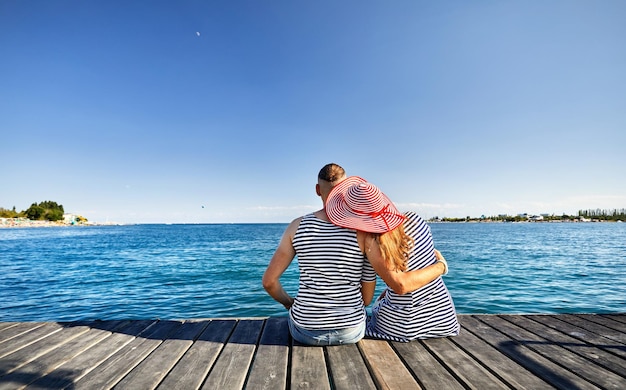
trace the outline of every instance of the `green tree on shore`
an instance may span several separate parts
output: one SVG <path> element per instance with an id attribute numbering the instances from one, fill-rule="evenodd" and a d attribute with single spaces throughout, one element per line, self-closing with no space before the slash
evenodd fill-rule
<path id="1" fill-rule="evenodd" d="M 583 210 L 579 210 L 579 216 L 586 218 L 593 219 L 610 220 L 614 221 L 621 220 L 623 221 L 626 220 L 626 209 L 613 209 L 609 210 L 605 209 L 599 209 L 591 210 L 593 209 Z"/>
<path id="2" fill-rule="evenodd" d="M 41 220 L 58 221 L 63 219 L 64 211 L 63 206 L 56 203 L 52 201 L 45 201 L 38 204 L 34 203 L 25 211 L 25 215 L 32 220 Z"/>
<path id="3" fill-rule="evenodd" d="M 578 215 L 568 215 L 564 213 L 563 215 L 553 215 L 541 214 L 541 220 L 545 222 L 554 221 L 575 221 L 580 220 L 581 217 L 587 219 L 595 221 L 626 221 L 626 209 L 622 208 L 623 209 L 597 209 L 579 210 Z M 450 218 L 446 217 L 442 218 L 436 217 L 430 219 L 430 221 L 457 222 L 479 222 L 483 221 L 496 222 L 520 222 L 529 220 L 529 216 L 525 214 L 514 216 L 500 214 L 502 215 L 485 217 L 484 215 L 479 218 L 470 217 L 460 218 Z"/>
<path id="4" fill-rule="evenodd" d="M 15 206 L 13 206 L 12 210 L 5 209 L 1 207 L 0 208 L 0 218 L 15 218 L 24 217 L 25 215 L 24 211 L 18 212 L 16 210 Z"/>

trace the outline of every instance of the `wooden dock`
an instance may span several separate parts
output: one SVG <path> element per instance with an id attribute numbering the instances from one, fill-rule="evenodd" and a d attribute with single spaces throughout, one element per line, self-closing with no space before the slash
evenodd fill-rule
<path id="1" fill-rule="evenodd" d="M 74 322 L 70 323 L 36 322 L 0 322 L 0 389 L 156 389 L 458 389 L 626 389 L 626 314 L 609 315 L 459 315 L 463 330 L 458 337 L 399 343 L 365 339 L 354 345 L 319 347 L 304 346 L 291 342 L 285 318 L 191 320 L 187 321 L 151 320 Z"/>

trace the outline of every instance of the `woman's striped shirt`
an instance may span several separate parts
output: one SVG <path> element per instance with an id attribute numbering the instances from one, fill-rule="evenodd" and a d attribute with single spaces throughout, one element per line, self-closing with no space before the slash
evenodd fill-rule
<path id="1" fill-rule="evenodd" d="M 400 296 L 387 287 L 382 297 L 378 299 L 372 310 L 372 316 L 368 322 L 366 333 L 367 336 L 399 341 L 408 341 L 416 339 L 452 336 L 458 335 L 460 330 L 453 301 L 442 279 L 440 277 L 425 286 L 411 293 Z M 410 252 L 407 267 L 407 271 L 422 269 L 436 262 L 432 237 L 430 228 L 421 217 L 412 212 L 404 213 L 408 218 L 404 223 L 405 232 L 414 239 L 414 245 Z"/>
<path id="2" fill-rule="evenodd" d="M 300 275 L 298 292 L 290 312 L 291 319 L 299 326 L 309 330 L 342 329 L 357 326 L 365 321 L 366 316 L 360 288 L 361 280 L 375 281 L 375 273 L 368 271 L 367 276 L 363 274 L 364 265 L 368 264 L 358 245 L 356 231 L 336 226 L 310 214 L 303 217 L 293 239 L 292 244 L 296 252 Z"/>

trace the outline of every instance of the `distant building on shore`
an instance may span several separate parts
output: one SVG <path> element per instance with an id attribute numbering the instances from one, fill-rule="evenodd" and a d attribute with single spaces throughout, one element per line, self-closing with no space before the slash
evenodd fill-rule
<path id="1" fill-rule="evenodd" d="M 84 217 L 80 215 L 69 213 L 65 213 L 63 216 L 64 220 L 64 223 L 69 225 L 84 224 L 88 222 L 87 218 Z"/>

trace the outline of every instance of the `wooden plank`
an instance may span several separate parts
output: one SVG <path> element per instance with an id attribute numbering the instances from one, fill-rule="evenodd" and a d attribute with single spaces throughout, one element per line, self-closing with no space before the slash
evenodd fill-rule
<path id="1" fill-rule="evenodd" d="M 368 339 L 362 339 L 358 344 L 363 356 L 376 384 L 379 389 L 421 389 L 421 387 L 393 350 L 387 341 Z"/>
<path id="2" fill-rule="evenodd" d="M 508 389 L 509 387 L 484 367 L 447 338 L 437 338 L 433 339 L 423 340 L 423 344 L 428 349 L 454 373 L 453 375 L 468 387 L 466 388 L 480 390 L 489 388 L 496 389 L 500 388 L 504 389 Z"/>
<path id="3" fill-rule="evenodd" d="M 602 317 L 608 318 L 613 320 L 616 321 L 626 324 L 626 314 L 603 314 Z"/>
<path id="4" fill-rule="evenodd" d="M 268 318 L 265 323 L 259 344 L 246 385 L 247 388 L 256 389 L 285 389 L 287 386 L 287 381 L 289 350 L 289 341 L 290 341 L 287 317 L 279 318 Z"/>
<path id="5" fill-rule="evenodd" d="M 179 321 L 105 321 L 62 323 L 0 323 L 0 334 L 10 338 L 0 338 L 0 349 L 9 353 L 0 358 L 0 390 L 7 388 L 49 389 L 56 388 L 143 388 L 178 389 L 219 388 L 319 388 L 323 389 L 366 388 L 422 388 L 426 389 L 483 388 L 574 388 L 579 389 L 626 388 L 626 344 L 620 342 L 626 328 L 626 315 L 464 315 L 458 316 L 463 328 L 460 336 L 401 343 L 365 339 L 354 345 L 318 347 L 303 346 L 295 342 L 291 345 L 286 318 Z"/>
<path id="6" fill-rule="evenodd" d="M 31 331 L 42 326 L 48 324 L 44 322 L 22 322 L 20 323 L 10 323 L 11 325 L 4 328 L 0 333 L 0 344 L 5 343 L 16 337 Z"/>
<path id="7" fill-rule="evenodd" d="M 27 385 L 35 381 L 62 364 L 110 335 L 110 332 L 96 329 L 86 329 L 89 331 L 77 333 L 75 336 L 70 333 L 69 328 L 59 333 L 63 338 L 59 344 L 46 352 L 45 348 L 41 347 L 37 347 L 36 352 L 32 353 L 32 348 L 35 344 L 16 352 L 18 353 L 24 351 L 29 361 L 14 371 L 2 377 L 0 381 L 0 389 L 12 389 L 19 388 L 20 385 Z M 10 356 L 15 355 L 13 354 L 8 357 L 15 361 L 20 360 Z M 45 352 L 41 356 L 37 355 L 41 352 Z M 3 364 L 3 371 L 4 373 L 6 368 Z M 51 341 L 49 337 L 46 341 Z"/>
<path id="8" fill-rule="evenodd" d="M 617 330 L 607 327 L 594 321 L 589 320 L 593 317 L 577 315 L 572 315 L 565 314 L 557 316 L 561 320 L 595 333 L 609 339 L 616 341 L 621 344 L 626 344 L 626 333 L 621 332 Z"/>
<path id="9" fill-rule="evenodd" d="M 450 390 L 463 389 L 463 386 L 451 374 L 424 346 L 420 341 L 413 341 L 408 343 L 400 342 L 392 342 L 393 347 L 404 362 L 406 366 L 424 389 L 443 389 Z"/>
<path id="10" fill-rule="evenodd" d="M 290 389 L 330 390 L 330 383 L 325 360 L 323 347 L 311 346 L 303 345 L 293 340 L 292 349 L 291 376 Z"/>
<path id="11" fill-rule="evenodd" d="M 260 334 L 263 324 L 263 320 L 240 320 L 237 325 L 231 337 L 221 353 L 209 374 L 202 388 L 205 389 L 242 389 L 256 348 L 256 344 Z"/>
<path id="12" fill-rule="evenodd" d="M 608 388 L 613 388 L 622 389 L 626 388 L 626 381 L 622 378 L 594 364 L 588 360 L 549 341 L 544 338 L 514 324 L 509 321 L 513 321 L 513 316 L 506 316 L 510 320 L 506 321 L 499 317 L 489 317 L 483 320 L 491 325 L 495 328 L 509 335 L 516 340 L 518 344 L 523 345 L 545 356 L 549 356 L 551 360 L 597 386 Z"/>
<path id="13" fill-rule="evenodd" d="M 166 339 L 127 375 L 119 382 L 115 386 L 121 389 L 153 389 L 161 382 L 166 375 L 189 348 L 197 337 L 207 324 L 203 322 L 184 322 L 177 330 L 174 334 Z"/>
<path id="14" fill-rule="evenodd" d="M 601 325 L 613 331 L 617 331 L 620 336 L 619 341 L 626 344 L 626 324 L 620 321 L 617 321 L 611 318 L 595 314 L 585 314 L 576 316 L 587 321 L 596 323 Z M 567 318 L 573 317 L 572 315 L 568 315 Z"/>
<path id="15" fill-rule="evenodd" d="M 367 365 L 361 356 L 358 348 L 356 344 L 349 344 L 345 345 L 331 346 L 326 347 L 327 358 L 333 389 L 343 390 L 364 389 L 375 389 L 376 387 L 369 373 Z"/>
<path id="16" fill-rule="evenodd" d="M 576 315 L 579 317 L 588 321 L 594 322 L 602 325 L 608 328 L 619 331 L 621 334 L 626 333 L 626 323 L 617 319 L 602 315 L 596 314 L 585 314 L 581 315 Z"/>
<path id="17" fill-rule="evenodd" d="M 18 350 L 49 336 L 52 334 L 61 330 L 62 326 L 56 323 L 46 323 L 42 325 L 38 324 L 25 324 L 25 326 L 15 330 L 17 333 L 5 342 L 0 344 L 0 359 Z M 9 328 L 11 331 L 13 328 Z"/>
<path id="18" fill-rule="evenodd" d="M 74 385 L 76 389 L 95 389 L 108 388 L 112 387 L 155 349 L 161 344 L 164 339 L 182 324 L 177 321 L 161 321 L 150 326 L 136 338 L 127 344 L 118 351 L 77 381 Z"/>
<path id="19" fill-rule="evenodd" d="M 514 316 L 506 318 L 511 322 L 532 332 L 539 335 L 547 340 L 575 353 L 617 374 L 621 373 L 626 374 L 626 360 L 618 358 L 613 354 L 590 343 L 585 342 L 581 337 L 575 338 L 566 334 L 565 329 L 573 326 L 560 320 L 558 324 L 554 318 L 547 316 L 535 316 L 523 317 Z M 544 322 L 554 325 L 548 327 Z M 560 326 L 559 330 L 555 329 L 555 326 Z M 595 336 L 599 339 L 603 338 L 600 336 Z M 626 350 L 623 351 L 626 355 Z"/>
<path id="20" fill-rule="evenodd" d="M 497 331 L 482 321 L 487 321 L 491 318 L 502 321 L 495 316 L 489 315 L 482 315 L 478 316 L 459 316 L 459 320 L 464 330 L 470 331 L 518 363 L 556 388 L 565 389 L 598 389 L 593 385 L 553 362 L 548 358 L 518 343 L 505 334 Z"/>
<path id="21" fill-rule="evenodd" d="M 0 342 L 3 342 L 4 340 L 3 333 L 2 335 L 2 330 L 6 329 L 7 328 L 15 326 L 22 323 L 16 322 L 0 322 Z"/>
<path id="22" fill-rule="evenodd" d="M 158 388 L 165 390 L 175 390 L 198 389 L 204 381 L 208 373 L 228 339 L 237 322 L 236 320 L 212 320 L 203 332 L 171 371 L 159 385 Z"/>
<path id="23" fill-rule="evenodd" d="M 54 328 L 54 331 L 19 349 L 7 355 L 3 361 L 2 370 L 4 374 L 10 373 L 16 369 L 53 350 L 60 345 L 88 331 L 88 327 L 81 326 L 67 329 L 63 332 L 58 329 Z"/>
<path id="24" fill-rule="evenodd" d="M 596 333 L 580 327 L 565 321 L 561 320 L 560 316 L 542 315 L 534 315 L 532 319 L 575 338 L 586 342 L 620 357 L 626 358 L 626 346 L 613 340 L 607 338 Z"/>
<path id="25" fill-rule="evenodd" d="M 463 329 L 459 335 L 449 339 L 460 347 L 467 353 L 496 375 L 513 388 L 518 389 L 544 389 L 553 388 L 550 385 L 487 343 L 472 333 L 468 330 Z M 429 387 L 438 389 L 446 386 L 447 378 L 437 387 Z"/>
<path id="26" fill-rule="evenodd" d="M 548 327 L 531 320 L 532 316 L 527 317 L 509 315 L 504 317 L 510 322 L 527 332 L 525 341 L 532 348 L 547 355 L 552 356 L 552 360 L 563 365 L 580 376 L 601 387 L 612 389 L 626 389 L 626 378 L 612 372 L 598 365 L 602 351 L 586 343 L 582 343 Z M 618 358 L 611 354 L 605 354 L 605 363 L 608 355 L 617 362 Z M 584 353 L 591 350 L 591 355 Z M 618 368 L 617 372 L 624 372 Z M 533 338 L 530 334 L 538 336 Z"/>
<path id="27" fill-rule="evenodd" d="M 154 321 L 149 320 L 125 322 L 121 327 L 114 327 L 111 331 L 114 333 L 99 343 L 76 356 L 34 382 L 27 389 L 58 389 L 62 388 L 73 387 L 75 382 L 91 371 L 113 355 L 123 347 L 135 339 L 135 335 L 140 333 L 154 323 Z M 106 330 L 108 321 L 96 325 L 99 329 Z"/>

